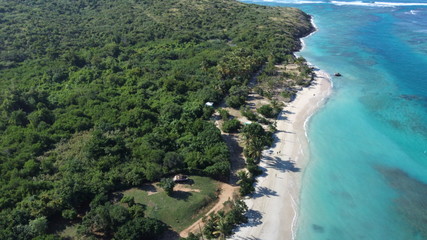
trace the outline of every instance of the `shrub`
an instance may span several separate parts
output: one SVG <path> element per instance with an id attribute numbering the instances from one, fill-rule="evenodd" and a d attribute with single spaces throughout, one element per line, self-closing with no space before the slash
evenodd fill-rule
<path id="1" fill-rule="evenodd" d="M 296 97 L 296 93 L 293 91 L 287 90 L 281 93 L 282 98 L 283 97 L 290 100 L 291 101 Z"/>
<path id="2" fill-rule="evenodd" d="M 242 109 L 241 107 L 241 112 L 243 116 L 247 117 L 250 121 L 256 121 L 258 120 L 258 116 L 254 113 L 247 107 L 243 107 Z"/>
<path id="3" fill-rule="evenodd" d="M 232 119 L 232 120 L 225 121 L 222 126 L 222 130 L 225 132 L 229 133 L 233 132 L 237 132 L 241 127 L 241 125 L 240 121 L 236 119 Z"/>
<path id="4" fill-rule="evenodd" d="M 258 119 L 258 123 L 265 124 L 270 124 L 270 122 L 265 118 L 262 117 Z"/>
<path id="5" fill-rule="evenodd" d="M 229 119 L 230 116 L 227 110 L 220 108 L 222 109 L 218 109 L 218 111 L 221 117 L 221 119 L 225 121 Z"/>
<path id="6" fill-rule="evenodd" d="M 207 120 L 210 119 L 210 118 L 214 112 L 214 108 L 212 107 L 205 106 L 203 109 L 203 119 Z"/>
<path id="7" fill-rule="evenodd" d="M 233 108 L 238 108 L 245 104 L 246 97 L 248 93 L 248 89 L 246 87 L 236 86 L 232 86 L 229 90 L 229 95 L 226 99 L 226 101 L 227 105 Z"/>
<path id="8" fill-rule="evenodd" d="M 269 118 L 273 118 L 275 117 L 275 113 L 273 108 L 268 104 L 266 105 L 264 105 L 257 109 L 257 112 L 261 114 L 265 117 Z"/>
<path id="9" fill-rule="evenodd" d="M 156 239 L 168 228 L 165 224 L 158 220 L 150 218 L 134 218 L 125 224 L 120 227 L 115 235 L 115 239 L 126 239 L 130 240 L 149 239 Z"/>
<path id="10" fill-rule="evenodd" d="M 239 96 L 228 96 L 226 99 L 226 104 L 231 107 L 236 109 L 240 107 L 245 104 L 245 97 Z"/>
<path id="11" fill-rule="evenodd" d="M 216 179 L 223 179 L 225 180 L 229 174 L 230 170 L 230 163 L 227 161 L 221 161 L 223 162 L 218 162 L 213 165 L 208 167 L 204 169 L 204 172 L 208 175 Z"/>
<path id="12" fill-rule="evenodd" d="M 66 209 L 62 211 L 62 217 L 65 219 L 71 220 L 76 218 L 77 216 L 77 214 L 75 210 L 73 209 Z"/>
<path id="13" fill-rule="evenodd" d="M 264 96 L 264 90 L 261 88 L 257 86 L 257 87 L 254 88 L 254 91 L 258 94 L 262 96 Z"/>
<path id="14" fill-rule="evenodd" d="M 162 178 L 160 182 L 160 186 L 164 189 L 167 195 L 169 196 L 173 193 L 173 189 L 175 185 L 175 183 L 172 179 L 168 178 Z"/>
<path id="15" fill-rule="evenodd" d="M 130 196 L 124 196 L 120 201 L 121 203 L 125 203 L 128 204 L 129 207 L 131 207 L 135 205 L 134 197 Z"/>

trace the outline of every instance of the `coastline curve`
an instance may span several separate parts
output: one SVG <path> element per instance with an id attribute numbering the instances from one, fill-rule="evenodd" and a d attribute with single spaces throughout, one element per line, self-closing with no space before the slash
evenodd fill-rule
<path id="1" fill-rule="evenodd" d="M 250 238 L 261 239 L 294 239 L 295 235 L 295 230 L 298 218 L 298 211 L 299 201 L 303 171 L 307 165 L 309 159 L 308 140 L 306 133 L 306 124 L 309 119 L 326 101 L 331 93 L 332 86 L 328 74 L 320 70 L 316 70 L 316 78 L 312 85 L 298 92 L 296 99 L 285 107 L 281 113 L 277 121 L 277 127 L 278 131 L 275 135 L 275 143 L 273 147 L 264 151 L 260 166 L 264 170 L 264 174 L 259 177 L 255 187 L 254 197 L 245 199 L 249 209 L 249 223 L 241 225 L 230 239 L 246 239 Z M 256 213 L 256 219 L 250 215 Z"/>

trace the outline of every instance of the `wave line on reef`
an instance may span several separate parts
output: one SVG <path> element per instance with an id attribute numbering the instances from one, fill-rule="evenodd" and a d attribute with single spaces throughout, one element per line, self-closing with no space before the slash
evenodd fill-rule
<path id="1" fill-rule="evenodd" d="M 251 1 L 245 1 L 248 2 L 272 2 L 276 3 L 293 4 L 331 4 L 339 6 L 355 6 L 376 7 L 395 7 L 416 6 L 427 6 L 427 3 L 413 2 L 379 2 L 373 1 L 369 2 L 359 1 L 349 1 L 351 2 L 343 1 L 321 1 L 299 0 L 293 1 L 294 0 L 289 1 L 285 0 L 255 0 Z"/>
<path id="2" fill-rule="evenodd" d="M 297 224 L 297 217 L 298 219 L 297 210 L 296 212 L 297 205 L 293 197 L 292 196 L 291 194 L 290 196 L 292 203 L 292 208 L 294 212 L 294 215 L 292 221 L 291 232 L 292 236 L 292 240 L 295 240 L 296 238 L 296 232 L 294 230 Z"/>

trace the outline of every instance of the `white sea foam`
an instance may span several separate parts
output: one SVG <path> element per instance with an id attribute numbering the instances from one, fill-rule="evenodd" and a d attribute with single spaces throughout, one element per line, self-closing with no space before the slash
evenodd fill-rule
<path id="1" fill-rule="evenodd" d="M 303 38 L 300 39 L 301 43 L 301 49 L 297 52 L 294 53 L 294 56 L 298 57 L 299 56 L 299 52 L 303 51 L 303 50 L 306 46 L 304 39 L 309 37 L 313 35 L 317 30 L 318 29 L 314 21 L 314 17 L 312 15 L 310 20 L 311 22 L 311 23 L 314 28 L 314 31 L 307 36 Z"/>
<path id="2" fill-rule="evenodd" d="M 378 7 L 390 7 L 409 6 L 427 6 L 427 3 L 410 3 L 386 2 L 371 2 L 353 1 L 349 2 L 341 1 L 332 1 L 330 3 L 335 4 L 333 5 L 343 6 L 347 5 L 356 6 Z"/>
<path id="3" fill-rule="evenodd" d="M 427 6 L 427 3 L 419 3 L 415 2 L 411 3 L 401 3 L 385 2 L 374 2 L 377 4 L 387 5 L 398 6 Z"/>
<path id="4" fill-rule="evenodd" d="M 390 7 L 411 6 L 427 6 L 427 3 L 411 2 L 413 3 L 407 2 L 409 3 L 403 2 L 379 2 L 373 1 L 369 2 L 361 1 L 321 1 L 299 0 L 259 0 L 257 1 L 251 1 L 254 2 L 273 2 L 277 3 L 294 4 L 332 4 L 340 6 L 344 6 L 348 5 L 353 6 L 379 7 Z"/>
<path id="5" fill-rule="evenodd" d="M 323 4 L 328 3 L 324 1 L 308 0 L 254 0 L 250 2 L 272 2 L 277 3 L 294 4 Z"/>
<path id="6" fill-rule="evenodd" d="M 418 10 L 412 10 L 405 12 L 405 14 L 416 15 L 421 11 Z"/>
<path id="7" fill-rule="evenodd" d="M 291 200 L 292 210 L 294 211 L 294 215 L 292 221 L 291 231 L 292 235 L 292 240 L 295 240 L 296 236 L 296 231 L 294 231 L 297 225 L 298 214 L 297 213 L 298 206 L 295 201 L 291 194 L 289 195 Z"/>
<path id="8" fill-rule="evenodd" d="M 322 4 L 326 2 L 321 1 L 298 1 L 294 3 L 299 4 Z"/>

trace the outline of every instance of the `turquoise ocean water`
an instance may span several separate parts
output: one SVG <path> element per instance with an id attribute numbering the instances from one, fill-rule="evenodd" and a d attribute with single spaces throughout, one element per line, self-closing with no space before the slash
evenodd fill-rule
<path id="1" fill-rule="evenodd" d="M 329 73 L 340 72 L 344 77 L 333 79 L 334 91 L 327 103 L 311 120 L 308 127 L 308 134 L 310 142 L 310 162 L 304 173 L 296 240 L 341 240 L 352 239 L 397 240 L 427 239 L 427 1 L 416 1 L 406 0 L 382 2 L 318 1 L 271 1 L 242 1 L 265 5 L 298 7 L 313 16 L 318 29 L 316 33 L 305 40 L 306 46 L 301 53 L 308 61 Z"/>

